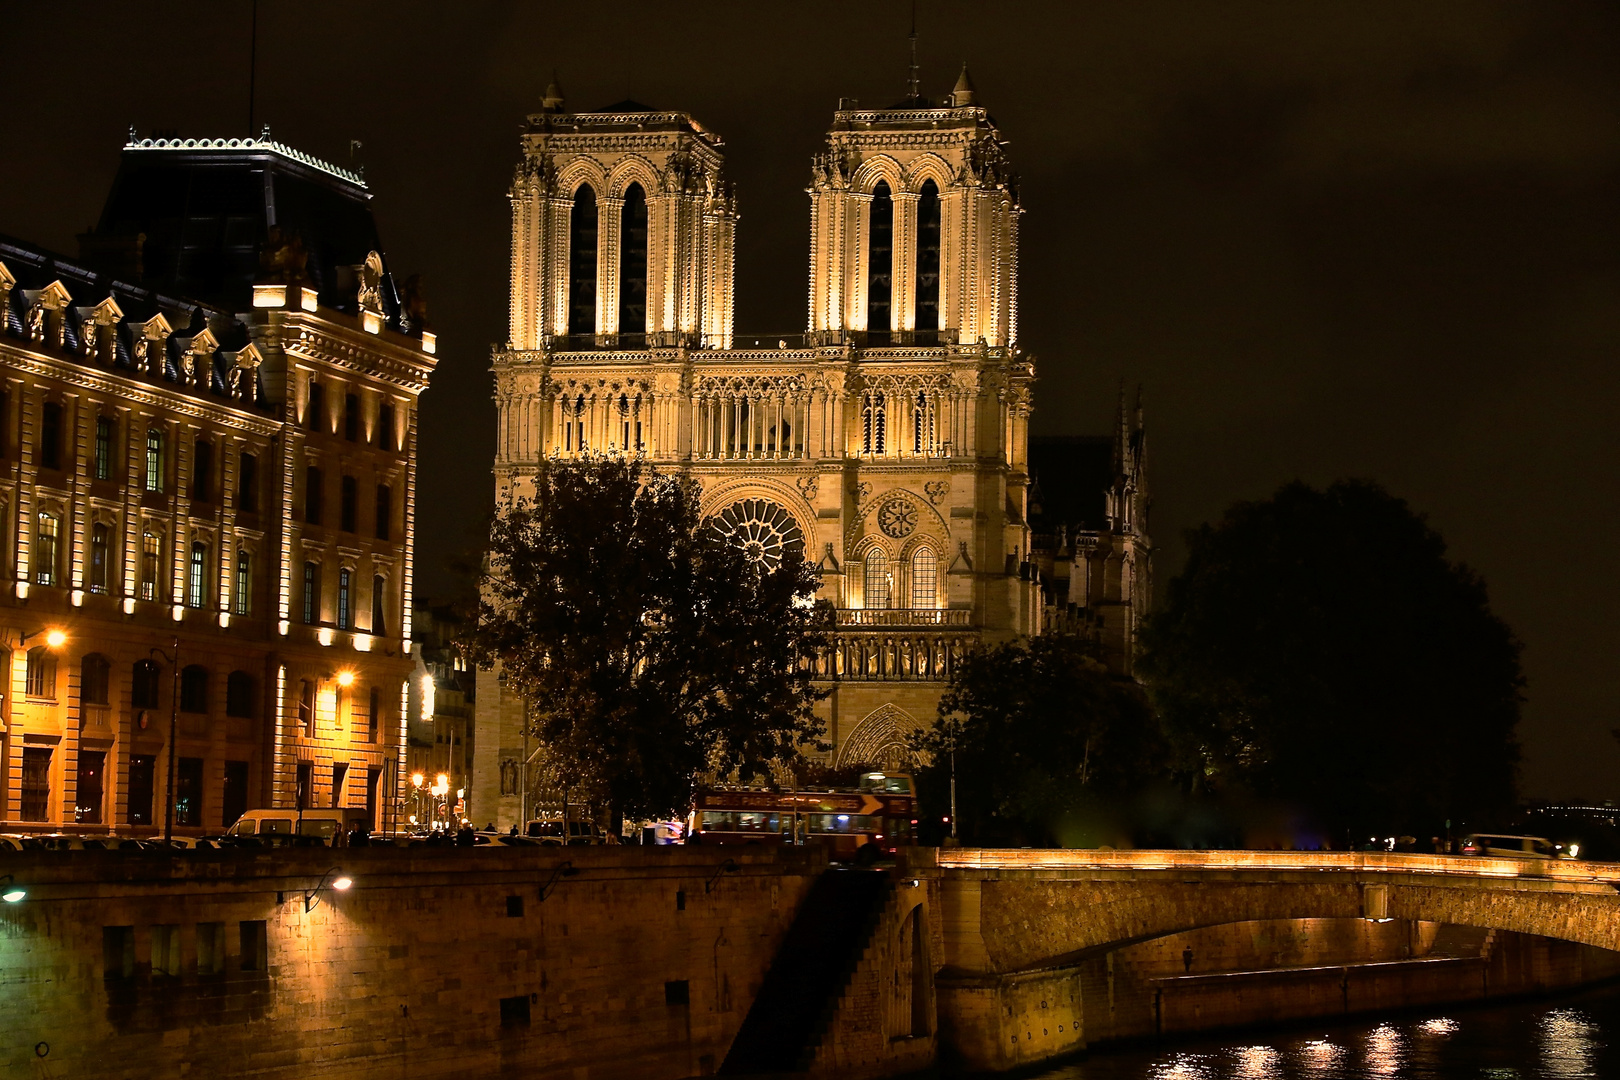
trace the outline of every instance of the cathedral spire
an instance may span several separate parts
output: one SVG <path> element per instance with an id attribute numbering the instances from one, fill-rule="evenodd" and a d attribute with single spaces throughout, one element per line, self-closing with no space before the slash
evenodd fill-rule
<path id="1" fill-rule="evenodd" d="M 907 100 L 915 102 L 920 98 L 919 81 L 919 71 L 917 57 L 916 2 L 913 0 L 912 7 L 911 29 L 909 37 L 910 51 L 910 62 Z"/>
<path id="2" fill-rule="evenodd" d="M 958 108 L 976 104 L 976 89 L 969 74 L 968 65 L 964 60 L 960 75 L 950 96 L 951 105 Z"/>
<path id="3" fill-rule="evenodd" d="M 542 107 L 545 112 L 561 112 L 564 104 L 564 97 L 554 70 L 551 80 L 542 95 Z"/>

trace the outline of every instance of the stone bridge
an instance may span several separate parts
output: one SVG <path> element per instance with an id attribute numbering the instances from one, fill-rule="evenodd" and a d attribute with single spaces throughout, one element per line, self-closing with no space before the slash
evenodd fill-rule
<path id="1" fill-rule="evenodd" d="M 936 984 L 942 1043 L 962 1064 L 989 1069 L 1009 1068 L 1085 1046 L 1077 972 L 1086 961 L 1148 938 L 1245 921 L 1337 918 L 1398 919 L 1506 930 L 1620 951 L 1620 865 L 1385 853 L 918 849 L 904 865 L 926 888 L 936 921 L 940 954 Z"/>

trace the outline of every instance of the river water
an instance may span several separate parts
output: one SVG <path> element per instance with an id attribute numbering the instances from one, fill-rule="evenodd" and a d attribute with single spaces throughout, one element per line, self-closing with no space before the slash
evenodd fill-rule
<path id="1" fill-rule="evenodd" d="M 1402 1080 L 1508 1080 L 1599 1078 L 1620 1079 L 1620 985 L 1574 995 L 1513 1004 L 1411 1012 L 1395 1017 L 1289 1027 L 1285 1030 L 1167 1043 L 1156 1047 L 1092 1052 L 1088 1057 L 1034 1074 L 1041 1080 L 1358 1080 L 1387 1077 Z"/>

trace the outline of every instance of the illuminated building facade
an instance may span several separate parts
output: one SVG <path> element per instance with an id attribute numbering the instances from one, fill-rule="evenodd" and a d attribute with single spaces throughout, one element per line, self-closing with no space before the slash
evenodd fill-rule
<path id="1" fill-rule="evenodd" d="M 741 341 L 732 330 L 735 199 L 725 178 L 722 139 L 685 113 L 653 111 L 630 101 L 590 114 L 568 112 L 554 86 L 522 134 L 523 157 L 511 190 L 513 231 L 510 341 L 493 361 L 499 426 L 494 470 L 497 496 L 525 495 L 549 459 L 599 451 L 641 453 L 660 466 L 687 470 L 703 485 L 702 511 L 713 526 L 744 538 L 764 559 L 799 550 L 821 572 L 821 595 L 837 607 L 838 639 L 821 670 L 831 694 L 822 704 L 835 763 L 884 762 L 902 754 L 905 735 L 930 722 L 954 661 L 974 640 L 1040 632 L 1043 608 L 1028 556 L 1026 447 L 1033 363 L 1017 346 L 1018 197 L 1000 133 L 964 73 L 938 108 L 914 95 L 894 108 L 869 110 L 844 100 L 811 170 L 809 270 L 806 331 Z M 496 673 L 480 674 L 473 814 L 483 820 L 497 804 L 503 827 L 522 813 L 512 764 L 525 759 L 520 702 L 503 692 Z"/>
<path id="2" fill-rule="evenodd" d="M 0 645 L 4 684 L 0 803 L 7 829 L 135 832 L 162 827 L 171 804 L 177 832 L 216 832 L 248 807 L 370 805 L 379 824 L 399 806 L 409 656 L 417 401 L 436 363 L 419 298 L 397 289 L 383 262 L 362 179 L 267 139 L 255 140 L 131 140 L 99 225 L 81 239 L 81 260 L 69 260 L 14 241 L 0 241 Z M 53 650 L 43 634 L 55 627 L 67 640 Z"/>
<path id="3" fill-rule="evenodd" d="M 451 606 L 426 606 L 419 604 L 414 613 L 411 654 L 415 665 L 410 679 L 407 707 L 408 739 L 406 774 L 411 779 L 406 816 L 416 816 L 418 825 L 434 819 L 448 823 L 461 821 L 456 814 L 457 791 L 466 791 L 471 786 L 473 751 L 475 674 L 453 641 L 463 622 Z M 445 796 L 434 796 L 431 790 L 440 775 L 445 778 Z"/>

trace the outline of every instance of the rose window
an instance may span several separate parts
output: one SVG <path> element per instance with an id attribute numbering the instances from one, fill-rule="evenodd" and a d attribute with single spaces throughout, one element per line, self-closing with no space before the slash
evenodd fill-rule
<path id="1" fill-rule="evenodd" d="M 893 538 L 903 538 L 913 532 L 917 524 L 917 513 L 915 508 L 903 499 L 894 499 L 882 506 L 878 513 L 878 525 L 884 533 Z"/>
<path id="2" fill-rule="evenodd" d="M 739 544 L 751 558 L 774 570 L 788 551 L 803 555 L 804 541 L 802 532 L 794 518 L 785 509 L 770 501 L 761 499 L 748 499 L 734 503 L 709 520 L 715 531 Z"/>

